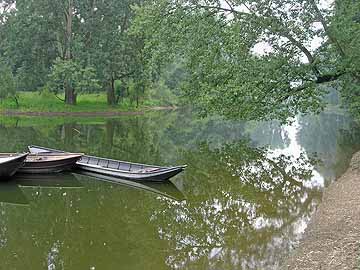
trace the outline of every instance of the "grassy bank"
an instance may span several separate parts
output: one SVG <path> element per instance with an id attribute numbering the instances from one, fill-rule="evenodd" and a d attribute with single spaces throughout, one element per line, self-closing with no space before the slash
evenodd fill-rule
<path id="1" fill-rule="evenodd" d="M 162 106 L 155 101 L 147 100 L 137 107 L 136 108 L 136 103 L 131 103 L 129 99 L 125 99 L 115 106 L 111 106 L 107 105 L 106 93 L 84 94 L 78 96 L 78 97 L 76 106 L 67 105 L 62 101 L 57 98 L 51 93 L 41 94 L 38 92 L 19 92 L 19 108 L 13 99 L 9 99 L 3 100 L 0 104 L 0 112 L 12 111 L 21 112 L 117 112 L 121 111 L 125 112 L 132 111 L 139 111 L 151 107 Z"/>

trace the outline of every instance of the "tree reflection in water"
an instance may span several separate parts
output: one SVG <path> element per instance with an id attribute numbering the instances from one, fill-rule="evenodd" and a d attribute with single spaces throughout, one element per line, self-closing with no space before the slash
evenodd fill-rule
<path id="1" fill-rule="evenodd" d="M 158 228 L 162 239 L 169 241 L 168 263 L 176 268 L 193 269 L 259 269 L 276 268 L 284 255 L 296 244 L 304 227 L 321 198 L 321 191 L 318 186 L 305 184 L 312 179 L 312 161 L 306 158 L 303 154 L 298 158 L 294 159 L 290 156 L 281 155 L 271 158 L 269 150 L 250 147 L 247 142 L 243 141 L 238 143 L 225 146 L 219 149 L 212 149 L 206 144 L 202 144 L 198 150 L 186 152 L 183 159 L 194 165 L 189 168 L 184 181 L 184 191 L 189 199 L 175 206 L 165 200 L 161 209 L 153 214 L 152 221 L 159 224 Z"/>

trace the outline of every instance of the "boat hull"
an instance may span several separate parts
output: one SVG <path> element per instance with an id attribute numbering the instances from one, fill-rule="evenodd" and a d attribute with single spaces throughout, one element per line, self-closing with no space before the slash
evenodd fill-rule
<path id="1" fill-rule="evenodd" d="M 81 158 L 79 157 L 72 157 L 74 158 L 70 158 L 61 160 L 46 161 L 32 162 L 25 162 L 25 165 L 21 168 L 20 168 L 18 172 L 20 173 L 31 174 L 43 174 L 58 173 L 71 170 L 76 167 L 76 162 Z"/>
<path id="2" fill-rule="evenodd" d="M 21 155 L 16 156 L 12 158 L 10 158 L 5 162 L 0 162 L 0 179 L 2 179 L 2 180 L 10 177 L 14 175 L 20 168 L 24 166 L 24 162 L 28 154 L 23 154 Z"/>
<path id="3" fill-rule="evenodd" d="M 77 167 L 82 170 L 96 173 L 128 180 L 145 181 L 164 181 L 169 179 L 173 177 L 183 171 L 184 167 L 179 167 L 173 168 L 159 172 L 155 173 L 133 173 L 113 170 L 105 168 L 92 166 L 84 163 L 78 162 Z"/>

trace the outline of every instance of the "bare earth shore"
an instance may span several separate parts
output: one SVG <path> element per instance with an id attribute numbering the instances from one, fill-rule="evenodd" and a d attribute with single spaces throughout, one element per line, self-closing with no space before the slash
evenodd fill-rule
<path id="1" fill-rule="evenodd" d="M 11 116 L 33 116 L 56 117 L 66 116 L 87 117 L 110 117 L 128 115 L 141 115 L 149 111 L 175 110 L 177 109 L 177 107 L 171 106 L 161 106 L 163 107 L 157 106 L 159 107 L 146 107 L 141 111 L 105 111 L 83 112 L 70 112 L 72 111 L 66 112 L 36 112 L 24 111 L 10 110 L 0 111 L 0 115 Z"/>
<path id="2" fill-rule="evenodd" d="M 353 157 L 349 168 L 344 175 L 326 189 L 324 193 L 322 202 L 319 206 L 308 227 L 303 240 L 300 245 L 285 262 L 282 269 L 302 269 L 315 270 L 320 269 L 325 270 L 356 269 L 360 269 L 360 151 L 353 156 Z"/>

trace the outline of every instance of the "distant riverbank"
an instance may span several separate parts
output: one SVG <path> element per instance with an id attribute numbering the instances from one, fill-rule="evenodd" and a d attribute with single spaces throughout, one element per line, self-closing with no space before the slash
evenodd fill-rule
<path id="1" fill-rule="evenodd" d="M 176 107 L 165 106 L 163 107 L 156 106 L 158 107 L 142 107 L 142 110 L 134 111 L 87 111 L 89 112 L 84 111 L 80 111 L 76 112 L 72 111 L 56 112 L 48 111 L 24 111 L 10 110 L 0 111 L 0 115 L 9 116 L 33 116 L 56 117 L 63 117 L 67 116 L 82 117 L 109 117 L 127 115 L 141 115 L 148 111 L 174 110 L 178 108 Z"/>
<path id="2" fill-rule="evenodd" d="M 285 263 L 282 269 L 307 269 L 311 270 L 322 269 L 358 269 L 360 266 L 360 152 L 356 152 L 351 161 L 350 166 L 343 176 L 331 184 L 324 192 L 323 199 L 311 221 L 307 229 L 303 240 L 299 246 Z"/>
<path id="3" fill-rule="evenodd" d="M 19 95 L 19 106 L 11 99 L 6 99 L 0 103 L 0 115 L 21 116 L 103 116 L 133 115 L 145 113 L 145 111 L 162 110 L 175 109 L 175 106 L 167 104 L 160 104 L 159 102 L 151 100 L 147 100 L 136 106 L 136 102 L 132 102 L 128 99 L 124 99 L 115 106 L 110 106 L 107 104 L 106 95 L 103 93 L 87 94 L 79 95 L 77 101 L 77 105 L 67 105 L 53 94 L 42 94 L 38 92 L 21 92 Z"/>

